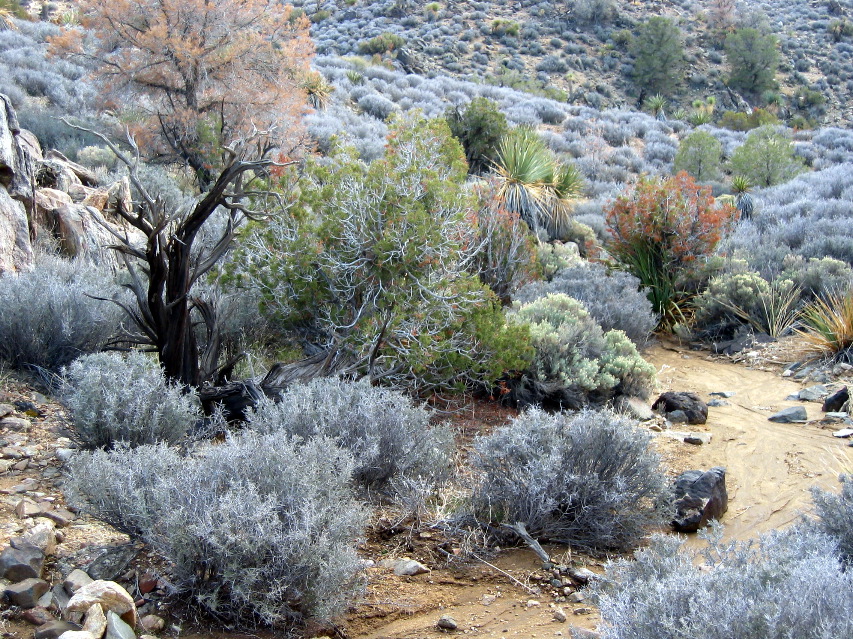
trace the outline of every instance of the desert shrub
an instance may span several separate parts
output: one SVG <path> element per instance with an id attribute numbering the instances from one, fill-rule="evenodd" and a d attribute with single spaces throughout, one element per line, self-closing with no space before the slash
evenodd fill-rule
<path id="1" fill-rule="evenodd" d="M 194 396 L 184 393 L 183 389 L 165 379 L 162 369 L 154 359 L 138 352 L 132 352 L 125 355 L 114 353 L 98 353 L 80 357 L 64 370 L 61 392 L 62 400 L 70 411 L 76 440 L 85 448 L 112 448 L 119 443 L 134 446 L 161 442 L 175 443 L 192 427 L 201 416 Z"/>
<path id="2" fill-rule="evenodd" d="M 385 156 L 368 165 L 355 159 L 353 149 L 341 149 L 325 160 L 309 163 L 299 177 L 298 195 L 288 215 L 280 216 L 247 232 L 244 251 L 234 256 L 232 264 L 260 293 L 264 310 L 313 349 L 339 354 L 349 374 L 420 393 L 441 389 L 474 387 L 525 364 L 525 337 L 517 327 L 507 327 L 495 297 L 468 268 L 479 248 L 474 227 L 469 223 L 477 202 L 465 184 L 467 173 L 462 150 L 443 120 L 412 117 L 394 120 Z"/>
<path id="3" fill-rule="evenodd" d="M 590 402 L 601 403 L 617 395 L 646 395 L 654 380 L 655 369 L 641 358 L 635 346 L 621 330 L 603 331 L 580 301 L 557 292 L 521 305 L 508 317 L 513 322 L 529 326 L 531 342 L 535 350 L 533 361 L 526 374 L 548 393 L 548 401 L 572 409 L 580 408 Z"/>
<path id="4" fill-rule="evenodd" d="M 380 120 L 386 120 L 396 109 L 396 105 L 390 100 L 379 94 L 372 93 L 363 96 L 357 102 L 359 109 L 365 113 Z"/>
<path id="5" fill-rule="evenodd" d="M 571 6 L 572 16 L 578 21 L 585 24 L 605 24 L 614 19 L 617 14 L 617 8 L 614 0 L 575 0 Z"/>
<path id="6" fill-rule="evenodd" d="M 779 61 L 777 37 L 769 33 L 763 33 L 758 30 L 749 28 L 741 28 L 728 35 L 725 41 L 725 48 L 727 60 L 731 66 L 731 73 L 727 84 L 733 88 L 755 95 L 760 95 L 763 91 L 776 88 L 775 77 Z"/>
<path id="7" fill-rule="evenodd" d="M 800 256 L 790 255 L 783 260 L 781 278 L 790 280 L 808 297 L 818 297 L 835 291 L 846 290 L 853 285 L 853 268 L 848 264 L 842 261 L 828 257 L 806 259 Z"/>
<path id="8" fill-rule="evenodd" d="M 447 425 L 430 426 L 430 413 L 398 391 L 372 386 L 366 381 L 356 383 L 332 378 L 319 378 L 306 383 L 291 385 L 277 402 L 265 401 L 248 418 L 248 428 L 264 433 L 284 432 L 289 436 L 307 439 L 321 437 L 333 440 L 342 448 L 351 452 L 356 460 L 352 478 L 364 487 L 375 490 L 391 489 L 405 479 L 420 479 L 431 485 L 448 477 L 454 448 L 453 434 Z"/>
<path id="9" fill-rule="evenodd" d="M 164 444 L 79 454 L 72 460 L 67 489 L 71 502 L 137 540 L 144 541 L 173 567 L 171 582 L 197 604 L 223 619 L 290 625 L 312 617 L 324 620 L 340 613 L 359 588 L 360 563 L 352 544 L 363 528 L 366 515 L 354 498 L 349 483 L 353 468 L 352 457 L 325 438 L 300 443 L 280 433 L 264 435 L 249 432 L 197 450 L 186 457 Z"/>
<path id="10" fill-rule="evenodd" d="M 386 32 L 375 37 L 360 43 L 358 49 L 358 53 L 370 55 L 387 53 L 404 46 L 405 42 L 404 38 L 396 34 Z"/>
<path id="11" fill-rule="evenodd" d="M 731 158 L 730 163 L 732 171 L 747 178 L 751 184 L 766 187 L 775 185 L 789 180 L 804 170 L 802 162 L 794 154 L 794 147 L 789 135 L 781 132 L 771 125 L 766 125 L 751 131 L 742 145 L 737 148 Z"/>
<path id="12" fill-rule="evenodd" d="M 722 145 L 714 136 L 704 130 L 696 130 L 686 137 L 681 143 L 674 159 L 673 172 L 685 171 L 699 182 L 708 182 L 720 179 L 722 164 Z"/>
<path id="13" fill-rule="evenodd" d="M 640 282 L 636 277 L 626 272 L 609 270 L 600 263 L 586 262 L 579 265 L 562 268 L 555 273 L 549 282 L 533 282 L 522 288 L 516 296 L 520 302 L 525 303 L 552 293 L 561 293 L 579 301 L 604 331 L 620 330 L 639 347 L 645 346 L 657 324 L 657 318 L 652 311 L 651 303 L 640 289 Z"/>
<path id="14" fill-rule="evenodd" d="M 479 97 L 473 99 L 463 111 L 460 107 L 449 108 L 445 115 L 452 133 L 463 146 L 470 173 L 480 174 L 488 171 L 495 159 L 498 145 L 508 129 L 506 118 L 499 110 L 495 102 L 486 98 Z"/>
<path id="15" fill-rule="evenodd" d="M 634 80 L 640 88 L 653 94 L 669 95 L 683 81 L 684 49 L 680 29 L 671 19 L 659 16 L 653 16 L 640 26 L 637 36 L 632 42 L 631 51 L 635 58 L 633 69 Z"/>
<path id="16" fill-rule="evenodd" d="M 842 571 L 832 542 L 828 537 L 796 528 L 762 537 L 759 541 L 722 545 L 716 540 L 700 559 L 697 552 L 680 548 L 684 541 L 671 536 L 654 536 L 649 547 L 634 552 L 634 558 L 622 559 L 608 564 L 604 578 L 596 580 L 591 588 L 601 609 L 602 623 L 599 629 L 603 639 L 674 639 L 684 637 L 758 639 L 829 639 L 852 635 L 853 620 L 847 612 L 853 604 L 853 573 Z"/>
<path id="17" fill-rule="evenodd" d="M 591 550 L 624 550 L 637 544 L 650 528 L 664 521 L 668 486 L 658 455 L 652 450 L 650 435 L 625 418 L 606 411 L 548 414 L 538 410 L 528 410 L 509 424 L 475 440 L 472 461 L 475 482 L 472 495 L 473 510 L 480 520 L 497 524 L 523 522 L 530 534 L 536 538 Z"/>
<path id="18" fill-rule="evenodd" d="M 805 339 L 807 345 L 812 351 L 835 361 L 853 362 L 853 288 L 841 291 L 836 291 L 815 299 L 803 309 L 800 317 L 802 329 L 797 332 Z"/>
<path id="19" fill-rule="evenodd" d="M 90 297 L 94 295 L 100 298 L 121 297 L 121 292 L 111 273 L 105 269 L 89 263 L 46 256 L 38 260 L 34 270 L 0 276 L 0 358 L 14 367 L 37 366 L 56 372 L 79 356 L 101 350 L 120 330 L 124 312 L 114 303 Z"/>
<path id="20" fill-rule="evenodd" d="M 853 475 L 845 474 L 838 477 L 842 487 L 840 494 L 821 490 L 814 486 L 811 491 L 817 517 L 817 525 L 820 530 L 835 540 L 838 545 L 838 550 L 848 563 L 853 561 Z"/>
<path id="21" fill-rule="evenodd" d="M 731 205 L 717 205 L 711 195 L 710 187 L 699 187 L 686 172 L 667 179 L 641 179 L 634 188 L 618 198 L 605 214 L 611 237 L 607 247 L 616 260 L 627 270 L 639 278 L 663 324 L 670 325 L 683 319 L 683 303 L 687 284 L 704 258 L 711 255 L 723 234 L 737 218 L 737 210 Z"/>

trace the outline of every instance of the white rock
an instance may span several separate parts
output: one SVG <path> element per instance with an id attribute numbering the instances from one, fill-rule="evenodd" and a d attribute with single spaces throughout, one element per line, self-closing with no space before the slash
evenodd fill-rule
<path id="1" fill-rule="evenodd" d="M 106 613 L 113 612 L 117 614 L 133 628 L 137 625 L 138 619 L 134 600 L 124 588 L 115 582 L 102 580 L 97 580 L 81 587 L 73 596 L 68 603 L 66 613 L 78 612 L 85 613 L 96 603 L 100 604 Z M 109 613 L 106 617 L 109 621 Z"/>

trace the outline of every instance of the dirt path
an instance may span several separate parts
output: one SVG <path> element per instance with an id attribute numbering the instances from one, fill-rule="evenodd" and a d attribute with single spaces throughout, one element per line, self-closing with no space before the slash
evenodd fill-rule
<path id="1" fill-rule="evenodd" d="M 660 390 L 697 391 L 707 402 L 710 392 L 735 391 L 735 395 L 727 400 L 731 405 L 710 408 L 706 430 L 713 434 L 710 445 L 690 447 L 681 444 L 665 447 L 674 457 L 671 461 L 679 470 L 723 466 L 727 468 L 727 486 L 730 500 L 728 513 L 723 520 L 726 538 L 747 539 L 766 531 L 786 526 L 811 507 L 810 487 L 817 485 L 825 489 L 838 489 L 837 475 L 845 469 L 853 470 L 853 450 L 846 441 L 832 437 L 832 432 L 842 426 L 819 423 L 822 416 L 820 403 L 785 400 L 805 385 L 781 377 L 778 372 L 755 370 L 696 352 L 659 346 L 646 355 L 657 368 Z M 768 417 L 783 407 L 805 405 L 810 421 L 806 424 L 779 424 L 768 421 Z"/>

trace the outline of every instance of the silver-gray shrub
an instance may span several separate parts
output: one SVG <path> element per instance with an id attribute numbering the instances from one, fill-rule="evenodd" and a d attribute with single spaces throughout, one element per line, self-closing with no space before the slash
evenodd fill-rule
<path id="1" fill-rule="evenodd" d="M 136 351 L 125 354 L 109 352 L 86 355 L 76 360 L 64 370 L 61 392 L 62 401 L 70 411 L 76 440 L 84 449 L 111 448 L 119 443 L 135 446 L 160 442 L 176 443 L 197 421 L 201 415 L 194 397 L 166 380 L 161 368 L 154 358 Z"/>
<path id="2" fill-rule="evenodd" d="M 725 545 L 713 541 L 700 562 L 696 552 L 681 548 L 683 540 L 670 536 L 656 535 L 648 547 L 635 552 L 634 556 L 610 563 L 603 578 L 594 582 L 591 589 L 601 610 L 602 624 L 599 628 L 602 639 L 732 639 L 834 639 L 853 636 L 853 572 L 843 571 L 830 538 L 798 526 L 783 532 L 766 535 L 756 542 Z"/>
<path id="3" fill-rule="evenodd" d="M 604 331 L 616 329 L 623 331 L 639 348 L 645 346 L 657 325 L 657 319 L 645 294 L 641 292 L 639 280 L 628 272 L 608 270 L 603 264 L 589 262 L 561 269 L 554 275 L 550 282 L 542 281 L 526 284 L 514 298 L 523 303 L 554 293 L 562 293 L 581 302 L 592 317 Z"/>
<path id="4" fill-rule="evenodd" d="M 101 350 L 120 330 L 125 314 L 115 303 L 91 297 L 108 298 L 121 298 L 123 294 L 110 271 L 89 263 L 50 256 L 41 256 L 33 270 L 16 274 L 4 274 L 0 279 L 0 358 L 14 367 L 36 366 L 55 372 L 81 355 Z"/>
<path id="5" fill-rule="evenodd" d="M 174 567 L 174 585 L 198 604 L 223 619 L 252 620 L 268 624 L 290 625 L 309 617 L 325 620 L 344 612 L 347 603 L 360 591 L 360 563 L 353 546 L 363 530 L 367 515 L 353 495 L 349 481 L 354 463 L 350 455 L 325 438 L 300 443 L 280 432 L 264 435 L 247 432 L 216 445 L 205 445 L 186 457 L 164 444 L 78 454 L 71 460 L 67 491 L 72 502 L 99 519 L 147 544 Z"/>
<path id="6" fill-rule="evenodd" d="M 480 521 L 498 523 L 524 522 L 533 537 L 591 550 L 625 550 L 637 544 L 651 528 L 662 523 L 667 517 L 669 488 L 659 457 L 652 449 L 650 434 L 625 417 L 606 411 L 549 414 L 539 410 L 529 410 L 505 426 L 475 440 L 472 458 L 474 484 L 472 498 L 473 511 Z"/>
<path id="7" fill-rule="evenodd" d="M 825 533 L 837 541 L 839 551 L 848 562 L 853 562 L 853 475 L 845 474 L 840 476 L 841 490 L 839 494 L 823 491 L 816 487 L 811 490 L 817 516 L 817 526 Z"/>
<path id="8" fill-rule="evenodd" d="M 447 478 L 450 472 L 454 451 L 453 431 L 445 424 L 430 426 L 430 413 L 401 392 L 371 385 L 368 381 L 353 382 L 332 378 L 318 378 L 307 383 L 291 385 L 283 394 L 278 402 L 262 402 L 248 420 L 248 428 L 265 433 L 282 433 L 307 439 L 322 437 L 333 439 L 338 445 L 352 453 L 356 461 L 352 476 L 357 483 L 368 489 L 394 494 L 415 480 L 433 486 Z"/>

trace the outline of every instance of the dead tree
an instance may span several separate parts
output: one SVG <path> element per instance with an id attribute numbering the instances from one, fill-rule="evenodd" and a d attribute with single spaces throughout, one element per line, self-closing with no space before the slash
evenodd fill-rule
<path id="1" fill-rule="evenodd" d="M 204 382 L 220 379 L 233 367 L 239 357 L 219 366 L 220 345 L 218 320 L 215 305 L 192 295 L 193 286 L 222 258 L 233 242 L 236 230 L 245 220 L 265 216 L 257 207 L 281 201 L 269 190 L 253 191 L 248 187 L 272 166 L 285 166 L 271 160 L 266 133 L 259 132 L 224 149 L 224 162 L 210 189 L 186 212 L 168 210 L 162 199 L 148 191 L 138 177 L 139 151 L 132 137 L 127 137 L 134 154 L 132 158 L 125 154 L 107 137 L 95 131 L 65 122 L 70 126 L 93 134 L 100 138 L 129 170 L 129 178 L 139 195 L 132 212 L 118 210 L 121 217 L 131 226 L 145 235 L 145 246 L 135 246 L 130 236 L 113 233 L 118 242 L 110 247 L 121 255 L 130 275 L 129 289 L 134 293 L 136 305 L 121 304 L 137 330 L 127 337 L 129 342 L 156 351 L 166 376 L 187 386 L 197 388 Z M 228 215 L 225 229 L 207 254 L 198 255 L 194 245 L 203 227 L 219 209 Z M 200 321 L 206 332 L 203 349 L 199 345 L 196 328 Z"/>

